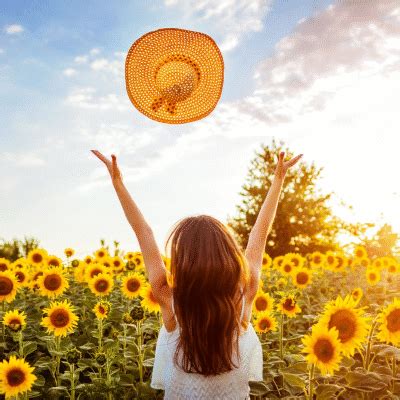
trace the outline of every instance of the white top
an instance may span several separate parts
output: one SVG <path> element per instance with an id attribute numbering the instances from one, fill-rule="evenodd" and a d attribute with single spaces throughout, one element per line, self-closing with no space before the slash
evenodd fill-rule
<path id="1" fill-rule="evenodd" d="M 239 367 L 219 375 L 206 377 L 197 373 L 187 373 L 176 367 L 173 362 L 173 357 L 179 337 L 178 323 L 174 331 L 168 332 L 163 324 L 160 330 L 156 346 L 154 363 L 150 387 L 165 390 L 164 400 L 195 400 L 202 399 L 207 400 L 211 399 L 220 400 L 241 400 L 250 399 L 250 388 L 247 381 L 263 381 L 263 357 L 261 343 L 251 323 L 249 323 L 247 329 L 239 337 L 239 348 L 241 359 Z M 234 363 L 238 366 L 238 360 L 235 352 L 233 358 Z M 242 321 L 244 309 L 244 296 L 243 298 L 241 316 Z"/>

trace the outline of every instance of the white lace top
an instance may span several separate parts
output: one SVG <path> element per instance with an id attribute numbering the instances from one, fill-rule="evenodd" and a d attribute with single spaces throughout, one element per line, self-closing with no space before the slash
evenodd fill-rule
<path id="1" fill-rule="evenodd" d="M 208 377 L 195 373 L 187 373 L 176 367 L 173 362 L 173 357 L 179 337 L 179 323 L 173 332 L 168 332 L 164 325 L 160 329 L 156 347 L 151 383 L 151 388 L 165 390 L 164 400 L 188 400 L 201 399 L 208 400 L 212 399 L 219 400 L 242 400 L 249 399 L 250 388 L 247 381 L 263 381 L 263 357 L 261 343 L 251 323 L 249 323 L 247 328 L 239 337 L 239 348 L 241 359 L 239 367 L 225 373 L 216 376 Z M 242 321 L 244 309 L 244 296 L 243 298 L 241 316 Z M 238 366 L 238 359 L 234 352 L 233 360 Z"/>

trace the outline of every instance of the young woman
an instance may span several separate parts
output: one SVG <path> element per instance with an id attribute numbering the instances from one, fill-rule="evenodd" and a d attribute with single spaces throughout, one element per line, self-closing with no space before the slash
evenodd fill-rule
<path id="1" fill-rule="evenodd" d="M 244 253 L 224 224 L 210 216 L 202 215 L 184 218 L 177 223 L 168 238 L 166 246 L 170 248 L 172 282 L 168 283 L 166 269 L 151 228 L 124 186 L 115 155 L 109 160 L 96 150 L 91 151 L 106 165 L 125 214 L 137 237 L 143 257 L 149 281 L 156 299 L 160 305 L 163 322 L 158 338 L 151 383 L 151 387 L 165 390 L 165 400 L 178 399 L 249 399 L 249 380 L 263 380 L 263 365 L 261 344 L 250 322 L 253 299 L 257 292 L 264 249 L 275 216 L 280 193 L 287 170 L 298 162 L 302 154 L 284 163 L 284 152 L 279 153 L 274 179 L 250 234 L 247 247 Z"/>

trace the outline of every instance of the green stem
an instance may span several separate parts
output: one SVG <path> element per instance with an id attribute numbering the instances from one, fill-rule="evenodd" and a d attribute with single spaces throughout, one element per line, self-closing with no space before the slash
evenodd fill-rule
<path id="1" fill-rule="evenodd" d="M 139 334 L 138 341 L 138 348 L 139 370 L 140 384 L 144 383 L 143 382 L 143 363 L 142 352 L 143 334 L 141 325 L 141 321 L 137 321 L 137 329 Z"/>
<path id="2" fill-rule="evenodd" d="M 392 385 L 392 392 L 394 392 L 395 386 L 396 367 L 396 358 L 394 353 L 392 356 L 392 374 L 393 378 Z"/>
<path id="3" fill-rule="evenodd" d="M 22 329 L 21 329 L 18 334 L 19 350 L 19 354 L 22 359 L 24 357 L 23 350 L 23 338 Z"/>
<path id="4" fill-rule="evenodd" d="M 98 319 L 98 336 L 99 334 L 98 343 L 99 350 L 100 352 L 102 351 L 102 347 L 103 331 L 103 323 L 102 319 Z"/>
<path id="5" fill-rule="evenodd" d="M 377 324 L 377 317 L 376 317 L 373 322 L 371 328 L 368 338 L 368 341 L 366 351 L 364 369 L 366 369 L 368 372 L 370 367 L 371 362 L 370 357 L 371 347 L 372 339 L 375 328 Z"/>
<path id="6" fill-rule="evenodd" d="M 124 355 L 123 364 L 123 368 L 125 374 L 126 372 L 126 343 L 127 329 L 127 325 L 125 324 L 123 324 L 123 357 Z"/>
<path id="7" fill-rule="evenodd" d="M 279 345 L 279 354 L 281 359 L 283 360 L 283 327 L 284 315 L 282 312 L 280 322 L 280 328 Z"/>
<path id="8" fill-rule="evenodd" d="M 75 366 L 74 364 L 70 364 L 70 373 L 71 391 L 70 400 L 75 400 L 75 374 L 74 376 L 75 370 Z"/>
<path id="9" fill-rule="evenodd" d="M 313 400 L 313 384 L 314 374 L 315 366 L 313 363 L 310 369 L 309 376 L 309 400 Z"/>
<path id="10" fill-rule="evenodd" d="M 3 342 L 5 342 L 5 326 L 3 322 L 2 324 L 2 334 Z M 5 312 L 5 302 L 3 299 L 2 304 L 2 319 L 4 318 Z"/>
<path id="11" fill-rule="evenodd" d="M 107 396 L 108 400 L 112 400 L 111 385 L 111 376 L 110 372 L 111 366 L 111 361 L 110 363 L 111 358 L 107 352 L 106 371 L 106 380 L 108 388 L 108 392 Z"/>
<path id="12" fill-rule="evenodd" d="M 56 336 L 55 338 L 56 346 L 56 353 L 57 351 L 56 360 L 56 386 L 60 386 L 60 359 L 61 359 L 59 355 L 60 349 L 60 342 L 61 338 L 60 336 Z"/>

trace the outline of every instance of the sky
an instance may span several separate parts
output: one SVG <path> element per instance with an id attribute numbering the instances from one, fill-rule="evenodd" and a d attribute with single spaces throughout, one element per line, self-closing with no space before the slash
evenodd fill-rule
<path id="1" fill-rule="evenodd" d="M 228 217 L 236 215 L 236 205 L 240 203 L 240 192 L 255 152 L 275 139 L 284 141 L 293 152 L 304 154 L 303 161 L 324 168 L 318 186 L 323 192 L 335 192 L 332 203 L 335 213 L 350 221 L 389 223 L 400 232 L 400 182 L 398 175 L 400 80 L 400 3 L 396 0 L 333 1 L 329 0 L 211 0 L 97 1 L 2 0 L 0 7 L 0 180 L 0 238 L 7 239 L 34 236 L 51 254 L 62 255 L 64 247 L 72 247 L 81 258 L 97 249 L 102 238 L 111 243 L 116 239 L 125 251 L 139 250 L 137 239 L 126 219 L 105 167 L 89 150 L 96 149 L 106 155 L 117 155 L 126 186 L 153 230 L 161 250 L 170 229 L 177 220 L 190 215 L 209 214 L 225 222 Z M 124 77 L 125 57 L 131 45 L 144 33 L 166 27 L 181 28 L 206 33 L 215 40 L 224 58 L 224 85 L 221 98 L 213 112 L 202 120 L 180 125 L 163 124 L 149 119 L 134 108 L 126 93 Z M 352 205 L 353 211 L 346 211 L 341 202 Z"/>

